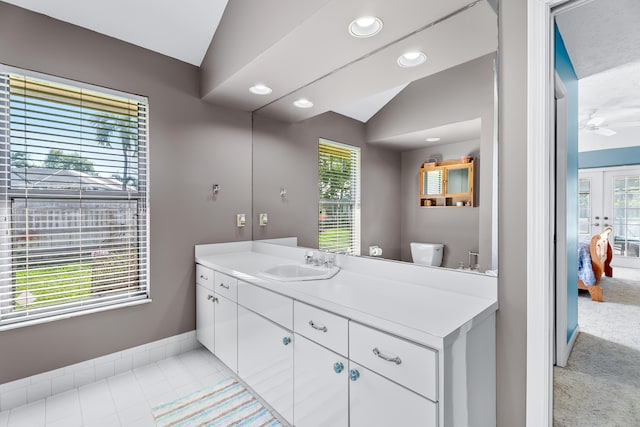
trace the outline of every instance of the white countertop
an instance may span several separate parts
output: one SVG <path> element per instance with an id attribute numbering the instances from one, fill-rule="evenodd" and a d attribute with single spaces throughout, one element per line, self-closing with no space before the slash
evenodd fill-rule
<path id="1" fill-rule="evenodd" d="M 277 265 L 297 263 L 290 258 L 271 255 L 236 245 L 233 252 L 196 255 L 196 262 L 248 282 L 351 319 L 425 345 L 439 349 L 446 347 L 458 334 L 467 332 L 476 322 L 481 322 L 497 310 L 498 306 L 496 298 L 473 295 L 443 289 L 442 284 L 437 286 L 393 280 L 351 269 L 344 268 L 331 279 L 294 282 L 282 282 L 259 277 L 258 272 Z M 474 279 L 453 270 L 449 273 L 438 271 L 439 280 L 444 275 L 454 281 L 458 278 L 468 281 Z M 403 268 L 395 262 L 394 269 Z M 365 262 L 385 262 L 377 259 Z M 484 280 L 480 275 L 476 280 Z"/>

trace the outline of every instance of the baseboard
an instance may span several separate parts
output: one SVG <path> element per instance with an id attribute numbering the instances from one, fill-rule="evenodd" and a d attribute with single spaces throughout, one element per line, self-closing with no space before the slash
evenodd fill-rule
<path id="1" fill-rule="evenodd" d="M 0 412 L 40 400 L 44 398 L 111 377 L 157 361 L 199 348 L 201 346 L 196 339 L 195 330 L 188 332 L 85 361 L 54 370 L 42 373 L 0 385 Z"/>
<path id="2" fill-rule="evenodd" d="M 557 360 L 555 364 L 559 367 L 565 367 L 567 363 L 576 340 L 578 335 L 579 335 L 580 329 L 578 324 L 572 333 L 567 343 L 566 354 L 560 355 L 563 356 L 563 360 Z"/>

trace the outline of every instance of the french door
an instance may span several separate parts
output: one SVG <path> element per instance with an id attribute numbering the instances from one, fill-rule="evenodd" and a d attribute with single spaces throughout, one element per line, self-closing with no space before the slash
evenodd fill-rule
<path id="1" fill-rule="evenodd" d="M 580 238 L 587 240 L 594 234 L 601 232 L 607 227 L 614 227 L 610 239 L 613 250 L 612 266 L 640 268 L 640 167 L 636 166 L 618 167 L 579 170 L 579 230 Z"/>

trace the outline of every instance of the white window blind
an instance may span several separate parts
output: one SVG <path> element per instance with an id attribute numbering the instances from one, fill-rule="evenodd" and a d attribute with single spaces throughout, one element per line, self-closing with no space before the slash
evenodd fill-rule
<path id="1" fill-rule="evenodd" d="M 360 148 L 320 139 L 319 145 L 319 249 L 334 252 L 360 255 Z"/>
<path id="2" fill-rule="evenodd" d="M 0 69 L 0 187 L 3 194 L 0 201 L 0 329 L 50 318 L 66 317 L 82 311 L 93 311 L 149 298 L 147 274 L 147 185 L 148 105 L 145 99 L 134 95 L 116 94 L 112 91 L 30 74 L 22 74 L 13 69 Z"/>

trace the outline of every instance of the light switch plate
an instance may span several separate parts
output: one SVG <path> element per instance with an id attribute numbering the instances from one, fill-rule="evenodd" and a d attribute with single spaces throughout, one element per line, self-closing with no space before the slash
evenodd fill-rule
<path id="1" fill-rule="evenodd" d="M 237 227 L 244 227 L 246 223 L 246 218 L 245 214 L 237 214 Z"/>

